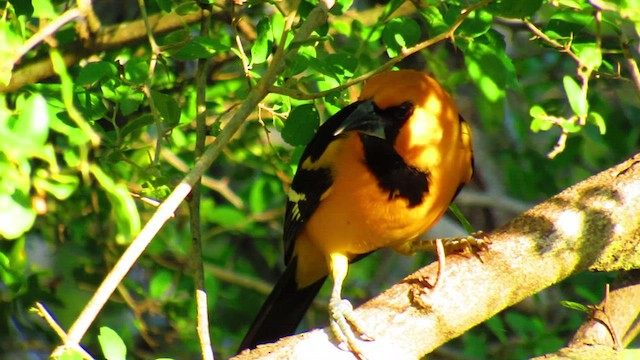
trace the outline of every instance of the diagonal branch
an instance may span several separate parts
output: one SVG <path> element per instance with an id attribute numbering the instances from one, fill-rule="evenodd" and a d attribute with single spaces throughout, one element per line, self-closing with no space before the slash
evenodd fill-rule
<path id="1" fill-rule="evenodd" d="M 482 263 L 475 257 L 452 255 L 447 258 L 446 281 L 431 290 L 425 287 L 424 279 L 435 279 L 437 264 L 432 264 L 418 271 L 357 309 L 357 315 L 376 340 L 360 344 L 362 348 L 372 358 L 418 359 L 510 306 L 568 277 L 585 270 L 600 271 L 614 271 L 640 268 L 640 200 L 640 154 L 625 162 L 590 178 L 568 189 L 517 217 L 488 236 L 492 244 L 487 252 L 481 252 Z M 353 359 L 353 355 L 337 348 L 327 328 L 283 339 L 276 343 L 262 346 L 252 351 L 246 351 L 233 359 L 278 358 L 304 359 L 320 353 L 324 358 L 339 359 Z"/>
<path id="2" fill-rule="evenodd" d="M 247 96 L 245 100 L 230 120 L 218 135 L 213 143 L 206 148 L 201 157 L 190 171 L 161 205 L 145 225 L 138 236 L 134 239 L 96 291 L 69 330 L 65 343 L 54 350 L 52 356 L 57 356 L 61 354 L 67 349 L 79 349 L 80 341 L 110 297 L 143 252 L 164 224 L 171 218 L 178 207 L 191 191 L 193 187 L 225 147 L 247 118 L 267 94 L 267 90 L 281 72 L 285 65 L 284 60 L 286 53 L 283 41 L 273 56 L 272 63 L 258 84 Z M 297 30 L 294 41 L 299 41 L 309 36 L 312 31 L 326 22 L 328 9 L 321 3 L 312 10 L 305 21 Z M 284 32 L 283 39 L 287 38 Z"/>

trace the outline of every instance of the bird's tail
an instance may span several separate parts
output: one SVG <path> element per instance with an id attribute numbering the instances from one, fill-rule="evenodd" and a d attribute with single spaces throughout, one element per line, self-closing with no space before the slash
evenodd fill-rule
<path id="1" fill-rule="evenodd" d="M 325 277 L 302 289 L 298 289 L 295 278 L 297 259 L 294 258 L 289 264 L 263 305 L 246 335 L 239 348 L 239 352 L 245 349 L 253 348 L 260 344 L 273 342 L 282 337 L 293 335 L 298 325 L 301 321 L 308 308 L 322 286 L 326 278 Z"/>

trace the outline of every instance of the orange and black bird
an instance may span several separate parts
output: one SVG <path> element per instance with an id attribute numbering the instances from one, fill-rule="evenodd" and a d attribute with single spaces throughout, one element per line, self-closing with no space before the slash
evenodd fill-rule
<path id="1" fill-rule="evenodd" d="M 292 335 L 328 275 L 332 277 L 333 283 L 329 307 L 331 329 L 338 340 L 357 353 L 356 332 L 363 340 L 368 336 L 358 325 L 350 303 L 341 297 L 341 289 L 350 264 L 380 248 L 391 248 L 403 254 L 414 253 L 417 238 L 431 228 L 443 215 L 463 185 L 470 181 L 473 170 L 473 158 L 470 129 L 459 114 L 453 99 L 434 79 L 419 71 L 402 70 L 383 73 L 369 79 L 364 85 L 359 99 L 329 118 L 319 129 L 304 151 L 289 191 L 284 224 L 284 240 L 286 269 L 270 294 L 242 343 L 240 350 Z"/>

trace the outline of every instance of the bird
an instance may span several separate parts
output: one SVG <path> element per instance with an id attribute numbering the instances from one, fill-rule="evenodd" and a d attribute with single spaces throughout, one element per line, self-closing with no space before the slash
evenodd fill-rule
<path id="1" fill-rule="evenodd" d="M 293 334 L 327 277 L 333 281 L 329 304 L 330 327 L 337 340 L 359 357 L 363 354 L 356 340 L 374 339 L 359 323 L 348 300 L 342 298 L 341 292 L 350 264 L 381 248 L 390 248 L 408 256 L 415 252 L 418 238 L 439 221 L 464 185 L 470 182 L 473 172 L 472 134 L 469 126 L 459 114 L 453 98 L 437 81 L 425 73 L 414 70 L 397 70 L 384 72 L 371 77 L 364 83 L 360 96 L 356 101 L 340 110 L 321 125 L 303 152 L 288 192 L 283 231 L 285 269 L 253 322 L 240 346 L 240 351 Z"/>

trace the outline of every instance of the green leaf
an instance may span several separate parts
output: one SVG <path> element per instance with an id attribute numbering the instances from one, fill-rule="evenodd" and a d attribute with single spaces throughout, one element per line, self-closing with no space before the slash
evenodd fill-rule
<path id="1" fill-rule="evenodd" d="M 172 8 L 173 1 L 171 0 L 156 0 L 156 2 L 161 10 L 165 12 L 171 12 Z"/>
<path id="2" fill-rule="evenodd" d="M 533 118 L 531 122 L 530 127 L 531 131 L 537 133 L 541 131 L 548 131 L 553 126 L 553 122 L 550 121 L 546 119 L 540 118 Z"/>
<path id="3" fill-rule="evenodd" d="M 80 69 L 78 76 L 76 80 L 76 85 L 81 86 L 89 85 L 93 85 L 98 82 L 106 78 L 108 79 L 116 77 L 118 74 L 118 70 L 115 64 L 111 62 L 102 61 L 88 63 L 87 65 Z"/>
<path id="4" fill-rule="evenodd" d="M 59 200 L 65 200 L 78 188 L 79 182 L 79 177 L 72 175 L 56 174 L 48 175 L 47 172 L 41 169 L 42 170 L 37 171 L 33 181 L 34 188 L 43 190 L 52 195 Z"/>
<path id="5" fill-rule="evenodd" d="M 271 24 L 272 34 L 272 38 L 277 45 L 280 41 L 285 27 L 285 20 L 282 14 L 278 12 L 276 12 L 272 17 Z"/>
<path id="6" fill-rule="evenodd" d="M 13 6 L 15 10 L 17 16 L 24 16 L 27 18 L 31 18 L 32 15 L 34 11 L 34 8 L 32 4 L 31 0 L 9 0 L 9 1 Z"/>
<path id="7" fill-rule="evenodd" d="M 577 12 L 573 10 L 567 10 L 561 9 L 554 13 L 542 29 L 544 33 L 552 39 L 569 39 L 584 29 L 587 25 L 593 21 L 593 17 L 592 10 L 584 12 Z"/>
<path id="8" fill-rule="evenodd" d="M 237 208 L 225 205 L 221 206 L 216 206 L 213 210 L 203 214 L 209 222 L 217 224 L 224 227 L 231 227 L 247 223 L 247 220 L 244 213 L 237 209 Z"/>
<path id="9" fill-rule="evenodd" d="M 143 58 L 132 58 L 125 64 L 124 69 L 124 74 L 126 79 L 134 83 L 141 84 L 145 82 L 149 75 L 148 70 L 149 65 L 147 61 Z"/>
<path id="10" fill-rule="evenodd" d="M 156 108 L 167 124 L 170 129 L 178 125 L 180 117 L 180 109 L 176 100 L 172 96 L 153 90 L 151 92 L 151 96 L 154 102 Z"/>
<path id="11" fill-rule="evenodd" d="M 395 18 L 388 22 L 384 28 L 382 34 L 382 38 L 387 50 L 388 55 L 391 57 L 395 57 L 402 53 L 403 49 L 416 45 L 420 38 L 420 27 L 414 20 L 407 18 Z"/>
<path id="12" fill-rule="evenodd" d="M 427 6 L 419 8 L 420 14 L 424 17 L 428 31 L 432 37 L 443 33 L 448 30 L 449 26 L 445 21 L 443 16 L 438 7 L 434 6 Z"/>
<path id="13" fill-rule="evenodd" d="M 538 105 L 535 105 L 531 107 L 529 113 L 531 117 L 535 118 L 546 117 L 547 115 L 545 111 L 542 107 Z"/>
<path id="14" fill-rule="evenodd" d="M 141 129 L 154 123 L 154 117 L 150 114 L 144 114 L 137 117 L 127 122 L 121 130 L 121 136 L 124 137 L 133 132 Z"/>
<path id="15" fill-rule="evenodd" d="M 106 360 L 126 360 L 126 356 L 127 350 L 123 340 L 120 337 L 117 332 L 108 327 L 104 326 L 100 328 L 100 333 L 98 336 L 98 340 L 100 344 L 103 354 Z"/>
<path id="16" fill-rule="evenodd" d="M 328 55 L 324 61 L 330 71 L 339 82 L 343 82 L 348 79 L 353 77 L 357 67 L 358 67 L 358 63 L 357 59 L 353 57 L 349 54 L 340 52 L 341 53 L 337 53 Z"/>
<path id="17" fill-rule="evenodd" d="M 572 48 L 580 60 L 582 64 L 591 70 L 597 70 L 602 63 L 602 53 L 601 49 L 597 47 L 595 43 L 584 43 L 580 44 L 573 44 Z"/>
<path id="18" fill-rule="evenodd" d="M 166 270 L 160 270 L 153 275 L 149 284 L 149 296 L 154 299 L 159 299 L 167 295 L 168 290 L 172 287 L 173 283 L 173 276 L 171 272 Z"/>
<path id="19" fill-rule="evenodd" d="M 257 37 L 253 44 L 251 48 L 251 62 L 254 64 L 260 64 L 265 62 L 271 52 L 272 29 L 270 20 L 266 16 L 258 22 L 257 27 Z"/>
<path id="20" fill-rule="evenodd" d="M 587 116 L 587 121 L 597 126 L 601 135 L 605 135 L 607 127 L 606 128 L 606 123 L 603 117 L 599 113 L 595 112 L 590 112 L 588 118 Z"/>
<path id="21" fill-rule="evenodd" d="M 585 95 L 582 91 L 580 85 L 570 76 L 566 75 L 563 79 L 564 88 L 567 95 L 568 100 L 573 111 L 576 115 L 582 118 L 588 116 L 588 103 Z"/>
<path id="22" fill-rule="evenodd" d="M 489 31 L 493 24 L 493 18 L 492 14 L 484 10 L 477 10 L 472 12 L 466 20 L 462 23 L 457 31 L 460 36 L 475 38 L 483 35 Z M 449 24 L 452 24 L 459 16 L 461 10 L 456 7 L 451 7 L 445 15 L 445 18 Z"/>
<path id="23" fill-rule="evenodd" d="M 84 360 L 84 358 L 82 354 L 78 351 L 73 349 L 67 348 L 65 348 L 62 352 L 62 354 L 56 356 L 54 360 Z"/>
<path id="24" fill-rule="evenodd" d="M 186 61 L 191 60 L 211 58 L 217 54 L 220 49 L 227 50 L 228 47 L 223 44 L 219 39 L 213 39 L 206 37 L 196 36 L 191 38 L 183 45 L 176 50 L 178 51 L 169 51 L 170 56 L 178 60 Z"/>
<path id="25" fill-rule="evenodd" d="M 474 40 L 467 48 L 463 48 L 468 74 L 488 101 L 492 103 L 496 103 L 503 100 L 505 95 L 505 87 L 507 83 L 507 78 L 512 70 L 508 68 L 509 61 L 500 55 L 504 54 L 493 47 Z"/>
<path id="26" fill-rule="evenodd" d="M 12 128 L 13 134 L 21 139 L 24 144 L 38 149 L 28 149 L 36 152 L 46 143 L 49 132 L 49 115 L 45 98 L 40 93 L 36 93 L 25 100 L 20 106 L 20 113 L 17 121 Z"/>
<path id="27" fill-rule="evenodd" d="M 296 107 L 292 110 L 287 119 L 281 134 L 284 141 L 294 146 L 305 145 L 311 140 L 319 126 L 320 122 L 318 111 L 313 104 L 305 104 Z"/>
<path id="28" fill-rule="evenodd" d="M 17 191 L 12 194 L 4 193 L 0 193 L 0 217 L 0 236 L 9 239 L 15 239 L 21 236 L 33 226 L 37 215 L 31 206 L 31 201 L 29 196 L 19 191 Z"/>
<path id="29" fill-rule="evenodd" d="M 566 307 L 567 308 L 584 312 L 589 313 L 591 312 L 588 307 L 582 304 L 575 302 L 564 300 L 560 302 L 562 306 Z"/>
<path id="30" fill-rule="evenodd" d="M 51 19 L 55 18 L 59 15 L 54 6 L 50 0 L 32 0 L 34 10 L 33 15 L 34 18 Z"/>
<path id="31" fill-rule="evenodd" d="M 520 19 L 532 17 L 542 5 L 542 0 L 529 0 L 525 1 L 519 0 L 495 0 L 487 6 L 486 9 L 495 15 L 507 18 L 516 18 Z"/>
<path id="32" fill-rule="evenodd" d="M 335 16 L 341 15 L 350 8 L 353 2 L 353 0 L 336 0 L 334 5 L 333 6 L 330 10 L 331 15 L 337 15 Z"/>
<path id="33" fill-rule="evenodd" d="M 505 344 L 508 340 L 504 324 L 499 316 L 494 316 L 485 322 L 485 324 L 490 330 L 498 339 L 501 343 Z"/>
<path id="34" fill-rule="evenodd" d="M 94 177 L 105 191 L 111 205 L 111 212 L 116 221 L 117 232 L 116 241 L 121 244 L 127 243 L 135 236 L 139 233 L 141 227 L 139 214 L 135 202 L 130 194 L 125 184 L 116 184 L 101 168 L 96 165 L 91 165 L 90 170 Z"/>

